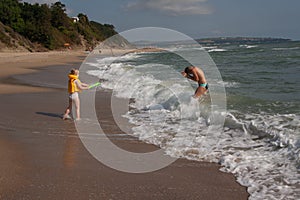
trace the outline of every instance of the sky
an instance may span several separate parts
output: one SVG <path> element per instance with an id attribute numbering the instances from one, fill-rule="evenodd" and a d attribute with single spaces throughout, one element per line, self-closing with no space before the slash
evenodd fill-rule
<path id="1" fill-rule="evenodd" d="M 118 32 L 129 30 L 134 28 L 151 27 L 159 27 L 171 29 L 185 34 L 196 39 L 211 37 L 235 37 L 239 36 L 248 37 L 273 37 L 300 40 L 300 25 L 299 21 L 300 17 L 300 0 L 61 0 L 67 7 L 68 16 L 77 16 L 78 13 L 84 13 L 92 20 L 102 23 L 113 24 Z M 50 4 L 58 0 L 23 0 L 29 2 L 48 3 Z"/>

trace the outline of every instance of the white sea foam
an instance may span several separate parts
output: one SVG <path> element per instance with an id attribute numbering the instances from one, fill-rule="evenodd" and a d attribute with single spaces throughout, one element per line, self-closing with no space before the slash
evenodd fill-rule
<path id="1" fill-rule="evenodd" d="M 228 50 L 224 49 L 216 48 L 217 49 L 211 49 L 207 51 L 209 52 L 224 52 Z"/>
<path id="2" fill-rule="evenodd" d="M 217 49 L 217 46 L 205 46 L 202 48 L 207 49 Z"/>
<path id="3" fill-rule="evenodd" d="M 185 45 L 185 46 L 176 47 L 170 48 L 165 49 L 170 52 L 176 52 L 183 51 L 198 50 L 204 51 L 207 49 L 204 47 L 189 47 Z"/>
<path id="4" fill-rule="evenodd" d="M 300 47 L 291 47 L 289 48 L 274 48 L 271 50 L 278 51 L 282 51 L 291 50 L 295 50 L 300 49 Z"/>
<path id="5" fill-rule="evenodd" d="M 242 113 L 233 110 L 216 114 L 225 116 L 225 126 L 215 125 L 211 123 L 210 97 L 206 96 L 201 104 L 190 96 L 193 92 L 187 82 L 183 82 L 179 79 L 158 80 L 156 76 L 155 67 L 159 67 L 160 71 L 167 70 L 169 66 L 148 63 L 136 66 L 125 64 L 120 62 L 138 55 L 130 55 L 129 57 L 115 58 L 106 58 L 112 60 L 116 62 L 110 65 L 99 59 L 97 64 L 90 64 L 98 69 L 87 72 L 107 81 L 103 82 L 102 87 L 113 89 L 118 97 L 129 98 L 135 98 L 135 102 L 130 106 L 134 108 L 125 115 L 134 126 L 133 134 L 142 140 L 160 146 L 171 156 L 203 161 L 218 162 L 223 166 L 222 170 L 233 173 L 237 178 L 238 182 L 248 187 L 251 199 L 297 199 L 299 194 L 300 178 L 299 172 L 300 164 L 300 138 L 300 115 L 283 114 L 271 115 L 264 113 Z M 239 87 L 236 82 L 222 82 L 227 87 Z"/>
<path id="6" fill-rule="evenodd" d="M 218 47 L 216 46 L 208 46 L 194 47 L 192 46 L 190 47 L 186 45 L 182 45 L 184 46 L 179 46 L 178 48 L 178 46 L 170 48 L 167 48 L 166 50 L 171 52 L 186 51 L 197 50 L 195 51 L 199 50 L 203 51 L 214 52 L 214 51 L 216 52 L 227 51 L 224 49 L 218 49 Z"/>
<path id="7" fill-rule="evenodd" d="M 218 81 L 218 84 L 222 84 L 223 85 L 227 88 L 235 88 L 239 87 L 239 83 L 238 82 L 230 81 Z"/>
<path id="8" fill-rule="evenodd" d="M 258 47 L 258 45 L 240 45 L 240 47 L 243 47 L 249 49 Z"/>

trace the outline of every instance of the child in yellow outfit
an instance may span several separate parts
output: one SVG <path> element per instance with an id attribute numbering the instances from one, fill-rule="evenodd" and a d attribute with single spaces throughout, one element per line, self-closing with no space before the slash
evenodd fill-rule
<path id="1" fill-rule="evenodd" d="M 78 92 L 80 92 L 80 90 L 84 90 L 89 89 L 89 85 L 81 82 L 78 78 L 79 76 L 79 70 L 73 68 L 68 76 L 69 78 L 68 84 L 69 102 L 69 104 L 63 116 L 63 118 L 64 120 L 68 118 L 69 118 L 70 111 L 71 113 L 73 103 L 74 103 L 76 110 L 76 120 L 79 120 L 80 118 L 80 102 Z"/>

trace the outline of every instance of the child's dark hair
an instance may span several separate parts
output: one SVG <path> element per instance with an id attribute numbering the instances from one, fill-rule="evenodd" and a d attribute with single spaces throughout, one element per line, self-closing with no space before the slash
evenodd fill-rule
<path id="1" fill-rule="evenodd" d="M 74 69 L 71 69 L 70 74 L 75 75 L 76 69 L 72 68 Z"/>
<path id="2" fill-rule="evenodd" d="M 192 71 L 191 70 L 190 67 L 186 67 L 184 70 L 185 73 L 188 74 Z"/>

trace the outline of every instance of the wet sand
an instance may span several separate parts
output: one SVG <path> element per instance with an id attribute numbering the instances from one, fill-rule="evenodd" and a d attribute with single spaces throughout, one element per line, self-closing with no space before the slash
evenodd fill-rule
<path id="1" fill-rule="evenodd" d="M 23 61 L 7 62 L 7 66 L 3 66 L 3 61 L 0 56 L 1 67 L 7 70 L 6 74 L 0 76 L 0 107 L 1 111 L 0 122 L 0 153 L 1 157 L 0 170 L 0 199 L 115 199 L 119 200 L 148 199 L 218 199 L 226 200 L 239 199 L 247 199 L 248 195 L 246 188 L 239 185 L 233 175 L 218 171 L 219 165 L 213 163 L 197 162 L 180 159 L 164 169 L 149 173 L 141 174 L 131 174 L 117 171 L 106 166 L 95 159 L 84 147 L 76 132 L 73 121 L 69 120 L 61 121 L 61 115 L 67 105 L 67 97 L 65 88 L 66 80 L 66 73 L 74 66 L 79 67 L 80 63 L 84 58 L 84 53 L 60 55 L 51 63 L 51 59 L 46 63 L 32 59 L 25 66 Z M 130 151 L 137 152 L 146 152 L 158 149 L 155 146 L 143 143 L 137 139 L 124 134 L 115 123 L 111 111 L 110 105 L 111 91 L 97 91 L 96 96 L 96 108 L 100 123 L 104 131 L 116 145 Z M 6 85 L 11 85 L 9 92 L 3 91 Z M 52 65 L 47 67 L 40 66 Z M 7 68 L 11 67 L 11 71 Z"/>

